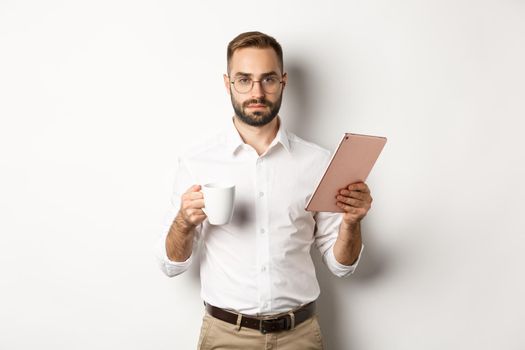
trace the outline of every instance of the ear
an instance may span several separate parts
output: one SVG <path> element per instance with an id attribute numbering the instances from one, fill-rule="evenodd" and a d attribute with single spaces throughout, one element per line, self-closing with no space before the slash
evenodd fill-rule
<path id="1" fill-rule="evenodd" d="M 287 83 L 288 77 L 287 73 L 283 73 L 282 79 L 283 85 L 283 91 Z"/>
<path id="2" fill-rule="evenodd" d="M 228 94 L 229 96 L 231 93 L 230 88 L 231 90 L 231 85 L 230 80 L 227 74 L 224 74 L 223 77 L 225 87 Z"/>

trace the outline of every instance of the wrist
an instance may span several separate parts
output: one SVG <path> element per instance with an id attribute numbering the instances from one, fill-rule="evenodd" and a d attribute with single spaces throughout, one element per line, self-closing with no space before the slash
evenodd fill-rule
<path id="1" fill-rule="evenodd" d="M 352 234 L 353 233 L 360 233 L 360 221 L 355 221 L 357 222 L 351 221 L 353 222 L 348 222 L 343 220 L 340 226 L 341 230 Z"/>
<path id="2" fill-rule="evenodd" d="M 361 234 L 360 223 L 358 222 L 354 223 L 350 223 L 346 222 L 343 221 L 340 226 L 338 238 L 341 242 L 341 243 L 345 243 L 346 245 L 354 243 L 355 241 L 359 241 L 361 238 Z"/>
<path id="3" fill-rule="evenodd" d="M 186 221 L 183 216 L 181 212 L 179 211 L 174 221 L 174 222 L 176 226 L 180 232 L 185 234 L 186 235 L 190 234 L 196 226 Z"/>

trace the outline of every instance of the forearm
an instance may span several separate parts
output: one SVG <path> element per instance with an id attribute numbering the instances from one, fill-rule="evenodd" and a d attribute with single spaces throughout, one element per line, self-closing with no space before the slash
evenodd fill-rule
<path id="1" fill-rule="evenodd" d="M 187 225 L 179 212 L 172 224 L 166 239 L 166 252 L 168 257 L 171 261 L 180 262 L 186 261 L 191 255 L 193 246 L 194 230 L 195 226 L 191 226 Z"/>
<path id="2" fill-rule="evenodd" d="M 340 226 L 339 231 L 338 237 L 335 243 L 334 248 L 334 255 L 337 261 L 341 264 L 349 266 L 354 264 L 357 260 L 361 251 L 362 243 L 360 222 L 352 225 L 348 225 L 343 222 Z"/>

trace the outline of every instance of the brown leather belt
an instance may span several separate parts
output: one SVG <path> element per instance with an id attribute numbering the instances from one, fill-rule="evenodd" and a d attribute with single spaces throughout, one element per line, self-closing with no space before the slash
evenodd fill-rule
<path id="1" fill-rule="evenodd" d="M 301 323 L 312 317 L 315 313 L 316 305 L 314 301 L 286 314 L 280 314 L 280 316 L 272 318 L 264 316 L 256 317 L 239 314 L 216 307 L 209 304 L 205 303 L 207 312 L 213 317 L 240 327 L 246 327 L 257 330 L 264 334 L 274 332 L 292 329 Z"/>

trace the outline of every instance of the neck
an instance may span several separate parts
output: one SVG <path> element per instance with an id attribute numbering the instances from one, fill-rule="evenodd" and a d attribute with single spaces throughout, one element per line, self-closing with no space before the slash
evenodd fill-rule
<path id="1" fill-rule="evenodd" d="M 274 118 L 271 122 L 265 125 L 261 126 L 252 126 L 245 123 L 241 121 L 238 117 L 234 117 L 234 124 L 240 135 L 243 141 L 247 144 L 251 146 L 256 150 L 259 155 L 263 154 L 268 148 L 274 139 L 277 133 L 280 124 L 279 117 Z"/>

